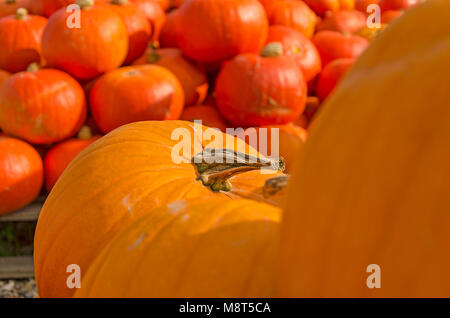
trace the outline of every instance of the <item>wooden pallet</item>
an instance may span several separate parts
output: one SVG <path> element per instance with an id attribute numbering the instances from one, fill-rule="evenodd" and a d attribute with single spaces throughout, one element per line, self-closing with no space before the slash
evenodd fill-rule
<path id="1" fill-rule="evenodd" d="M 0 279 L 17 279 L 30 278 L 34 277 L 33 257 L 31 256 L 18 256 L 0 257 Z M 15 212 L 6 215 L 0 216 L 0 222 L 30 222 L 37 221 L 40 211 L 42 208 L 45 198 L 40 197 L 36 201 L 24 208 Z"/>

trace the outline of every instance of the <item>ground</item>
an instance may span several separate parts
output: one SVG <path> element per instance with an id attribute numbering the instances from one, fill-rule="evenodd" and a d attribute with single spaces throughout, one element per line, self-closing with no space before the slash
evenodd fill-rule
<path id="1" fill-rule="evenodd" d="M 23 279 L 19 280 L 0 280 L 0 298 L 33 298 L 37 297 L 37 291 L 36 284 L 34 279 Z"/>

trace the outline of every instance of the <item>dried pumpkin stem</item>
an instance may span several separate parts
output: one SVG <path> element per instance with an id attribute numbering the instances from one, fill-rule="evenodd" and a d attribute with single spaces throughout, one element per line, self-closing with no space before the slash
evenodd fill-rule
<path id="1" fill-rule="evenodd" d="M 279 176 L 272 178 L 268 179 L 265 183 L 264 187 L 263 188 L 263 196 L 266 198 L 273 196 L 278 193 L 282 191 L 287 187 L 290 177 L 290 175 L 281 175 L 283 176 Z"/>
<path id="2" fill-rule="evenodd" d="M 15 14 L 15 18 L 18 20 L 26 20 L 28 17 L 28 10 L 24 8 L 18 8 Z"/>
<path id="3" fill-rule="evenodd" d="M 261 158 L 249 155 L 232 150 L 226 149 L 216 149 L 206 148 L 200 153 L 196 155 L 192 158 L 192 162 L 195 166 L 199 174 L 198 179 L 202 181 L 203 185 L 207 186 L 214 191 L 231 191 L 231 184 L 229 180 L 232 176 L 242 173 L 254 170 L 263 169 L 278 170 L 283 171 L 285 168 L 285 164 L 284 159 L 280 157 L 278 160 L 274 160 L 266 158 Z"/>
<path id="4" fill-rule="evenodd" d="M 271 57 L 272 58 L 281 56 L 283 53 L 283 48 L 281 43 L 277 42 L 270 42 L 272 43 L 268 43 L 262 50 L 260 54 L 263 57 L 269 58 Z"/>
<path id="5" fill-rule="evenodd" d="M 153 64 L 158 62 L 161 58 L 161 55 L 159 54 L 154 50 L 151 50 L 147 56 L 147 61 L 149 64 Z"/>
<path id="6" fill-rule="evenodd" d="M 27 68 L 27 71 L 32 72 L 40 70 L 41 68 L 40 64 L 36 62 L 33 62 L 35 63 L 31 63 Z"/>
<path id="7" fill-rule="evenodd" d="M 127 3 L 127 0 L 112 0 L 111 3 L 117 5 L 123 5 Z"/>
<path id="8" fill-rule="evenodd" d="M 92 138 L 92 131 L 90 127 L 85 125 L 79 130 L 77 137 L 82 140 L 87 140 L 91 138 Z"/>
<path id="9" fill-rule="evenodd" d="M 8 4 L 12 4 L 16 3 L 16 0 L 6 0 L 5 3 Z"/>

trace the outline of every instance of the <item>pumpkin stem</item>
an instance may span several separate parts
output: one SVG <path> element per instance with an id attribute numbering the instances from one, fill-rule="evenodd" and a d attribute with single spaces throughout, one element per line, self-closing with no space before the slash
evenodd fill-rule
<path id="1" fill-rule="evenodd" d="M 76 3 L 81 9 L 87 9 L 91 7 L 95 4 L 95 1 L 93 0 L 77 0 Z"/>
<path id="2" fill-rule="evenodd" d="M 234 175 L 249 171 L 260 169 L 267 169 L 284 171 L 285 167 L 284 159 L 280 157 L 278 160 L 273 160 L 266 158 L 260 158 L 252 156 L 232 150 L 226 149 L 216 149 L 206 148 L 200 153 L 196 155 L 191 159 L 199 174 L 198 179 L 202 181 L 203 185 L 207 186 L 214 191 L 231 191 L 231 184 L 229 180 Z"/>
<path id="3" fill-rule="evenodd" d="M 18 8 L 15 14 L 15 18 L 18 20 L 26 20 L 28 17 L 28 10 L 24 8 Z"/>
<path id="4" fill-rule="evenodd" d="M 281 43 L 277 42 L 270 42 L 272 43 L 268 43 L 262 50 L 260 54 L 263 57 L 278 57 L 282 55 L 283 53 L 283 48 Z"/>
<path id="5" fill-rule="evenodd" d="M 82 126 L 77 135 L 78 139 L 87 140 L 91 138 L 92 138 L 92 131 L 90 127 L 85 125 L 83 126 Z"/>
<path id="6" fill-rule="evenodd" d="M 26 70 L 30 72 L 34 72 L 40 70 L 41 68 L 40 64 L 36 62 L 32 63 L 28 66 Z"/>
<path id="7" fill-rule="evenodd" d="M 8 4 L 12 4 L 16 3 L 16 0 L 6 0 L 5 3 Z"/>
<path id="8" fill-rule="evenodd" d="M 147 56 L 147 61 L 149 64 L 153 64 L 158 62 L 161 58 L 161 56 L 160 54 L 155 51 L 157 50 L 153 50 L 149 52 Z"/>
<path id="9" fill-rule="evenodd" d="M 111 3 L 117 5 L 123 5 L 127 3 L 127 0 L 112 0 Z"/>
<path id="10" fill-rule="evenodd" d="M 272 178 L 268 179 L 265 183 L 264 187 L 263 188 L 263 196 L 266 198 L 273 196 L 278 193 L 284 190 L 286 187 L 289 181 L 290 177 L 290 175 L 281 175 L 283 176 L 279 176 Z"/>

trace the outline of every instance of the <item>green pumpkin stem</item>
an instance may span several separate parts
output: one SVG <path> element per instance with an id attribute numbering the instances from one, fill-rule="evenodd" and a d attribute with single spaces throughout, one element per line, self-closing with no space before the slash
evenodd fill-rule
<path id="1" fill-rule="evenodd" d="M 77 0 L 76 3 L 81 9 L 87 9 L 91 7 L 95 4 L 95 1 L 93 0 Z"/>
<path id="2" fill-rule="evenodd" d="M 272 43 L 268 43 L 262 50 L 260 54 L 263 57 L 272 58 L 281 56 L 283 53 L 283 48 L 281 43 L 277 42 L 270 42 Z"/>
<path id="3" fill-rule="evenodd" d="M 26 20 L 28 17 L 28 10 L 24 8 L 18 8 L 15 14 L 15 18 L 18 20 Z"/>
<path id="4" fill-rule="evenodd" d="M 266 158 L 259 158 L 228 149 L 216 149 L 206 148 L 200 153 L 196 155 L 191 159 L 198 172 L 198 180 L 202 181 L 203 185 L 208 187 L 215 192 L 220 191 L 231 191 L 232 186 L 229 180 L 232 176 L 242 173 L 254 170 L 263 169 L 278 170 L 283 171 L 285 168 L 285 164 L 284 159 L 280 157 L 278 160 L 274 160 Z"/>

